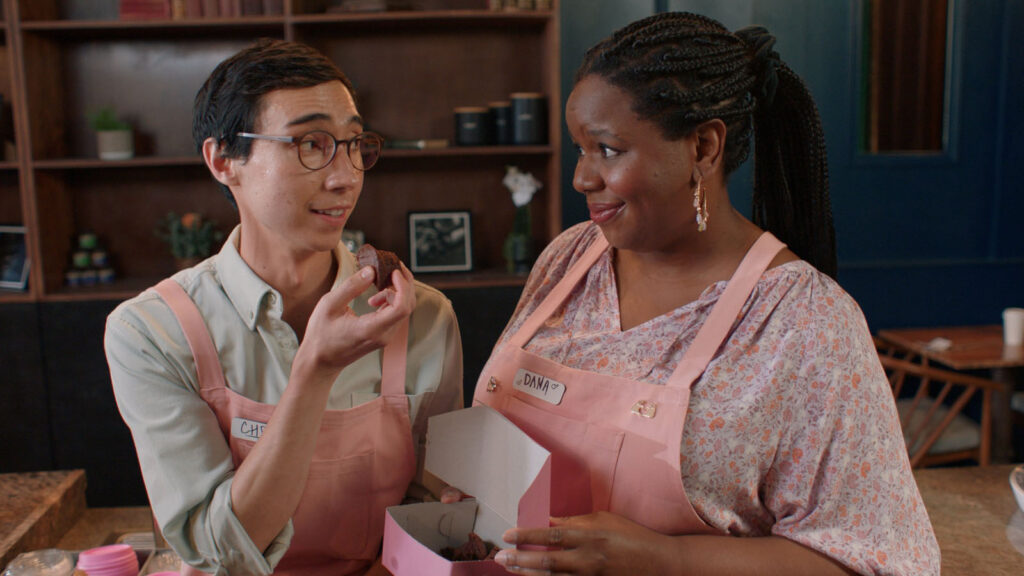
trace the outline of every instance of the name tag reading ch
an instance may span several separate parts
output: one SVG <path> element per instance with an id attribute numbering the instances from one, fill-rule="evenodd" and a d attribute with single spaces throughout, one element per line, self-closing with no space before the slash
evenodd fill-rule
<path id="1" fill-rule="evenodd" d="M 514 377 L 513 388 L 549 403 L 556 405 L 560 403 L 565 392 L 565 388 L 564 384 L 550 379 L 542 375 L 523 369 L 519 369 Z"/>
<path id="2" fill-rule="evenodd" d="M 256 441 L 260 438 L 266 425 L 265 423 L 238 417 L 232 418 L 231 429 L 231 433 L 233 437 L 245 440 Z"/>

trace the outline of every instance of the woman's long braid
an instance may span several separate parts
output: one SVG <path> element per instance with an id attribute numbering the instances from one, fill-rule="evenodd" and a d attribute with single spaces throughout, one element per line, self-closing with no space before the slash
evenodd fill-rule
<path id="1" fill-rule="evenodd" d="M 754 221 L 763 228 L 771 231 L 790 246 L 793 251 L 828 275 L 835 277 L 837 269 L 834 230 L 828 188 L 828 169 L 823 129 L 812 97 L 801 79 L 783 63 L 778 69 L 778 87 L 773 105 L 755 113 L 755 152 L 753 209 Z"/>
<path id="2" fill-rule="evenodd" d="M 658 125 L 667 139 L 676 140 L 689 135 L 700 123 L 719 117 L 728 126 L 723 161 L 724 174 L 730 174 L 748 158 L 751 133 L 756 137 L 753 221 L 786 242 L 793 251 L 828 275 L 836 275 L 834 233 L 828 195 L 827 166 L 823 132 L 814 102 L 800 78 L 781 62 L 771 48 L 774 41 L 762 28 L 749 28 L 734 34 L 715 21 L 699 15 L 683 13 L 662 13 L 636 22 L 623 28 L 587 52 L 575 80 L 595 74 L 628 92 L 634 99 L 634 113 Z"/>

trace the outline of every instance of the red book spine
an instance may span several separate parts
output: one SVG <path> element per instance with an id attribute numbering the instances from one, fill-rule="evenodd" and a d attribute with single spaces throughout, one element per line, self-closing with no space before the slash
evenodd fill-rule
<path id="1" fill-rule="evenodd" d="M 170 0 L 123 0 L 120 4 L 119 13 L 120 18 L 128 20 L 159 19 L 169 19 L 171 16 L 171 9 Z"/>
<path id="2" fill-rule="evenodd" d="M 263 14 L 263 0 L 241 0 L 241 15 L 246 16 L 260 15 Z"/>
<path id="3" fill-rule="evenodd" d="M 219 0 L 202 0 L 202 10 L 204 18 L 214 18 L 219 17 Z"/>
<path id="4" fill-rule="evenodd" d="M 203 18 L 203 4 L 202 0 L 186 0 L 186 18 L 193 19 Z"/>

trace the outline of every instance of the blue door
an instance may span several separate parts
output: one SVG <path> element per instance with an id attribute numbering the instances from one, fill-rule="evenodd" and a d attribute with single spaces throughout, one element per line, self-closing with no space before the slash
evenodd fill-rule
<path id="1" fill-rule="evenodd" d="M 818 103 L 828 142 L 831 192 L 839 259 L 839 281 L 861 304 L 872 330 L 894 327 L 999 323 L 1002 308 L 1024 304 L 1024 97 L 1024 2 L 1017 0 L 949 0 L 945 142 L 942 151 L 925 154 L 864 154 L 858 141 L 864 119 L 860 107 L 864 0 L 665 0 L 659 1 L 565 0 L 561 3 L 563 102 L 571 88 L 571 79 L 585 48 L 632 20 L 663 10 L 690 10 L 715 18 L 731 29 L 753 24 L 765 25 L 778 39 L 776 49 L 784 60 L 805 79 Z M 563 210 L 566 226 L 587 218 L 582 198 L 570 188 L 574 156 L 567 134 L 563 138 Z M 750 161 L 730 181 L 730 193 L 738 210 L 750 211 Z"/>

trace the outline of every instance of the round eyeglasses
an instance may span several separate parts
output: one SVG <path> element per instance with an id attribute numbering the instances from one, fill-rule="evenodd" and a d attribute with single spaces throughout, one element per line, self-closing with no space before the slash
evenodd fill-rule
<path id="1" fill-rule="evenodd" d="M 327 131 L 315 130 L 296 137 L 273 136 L 243 132 L 236 133 L 241 138 L 260 139 L 295 144 L 300 163 L 307 169 L 314 171 L 324 168 L 332 162 L 340 146 L 344 145 L 348 157 L 352 166 L 359 171 L 366 171 L 373 167 L 381 155 L 384 139 L 378 134 L 371 132 L 363 132 L 350 139 L 340 141 Z"/>

